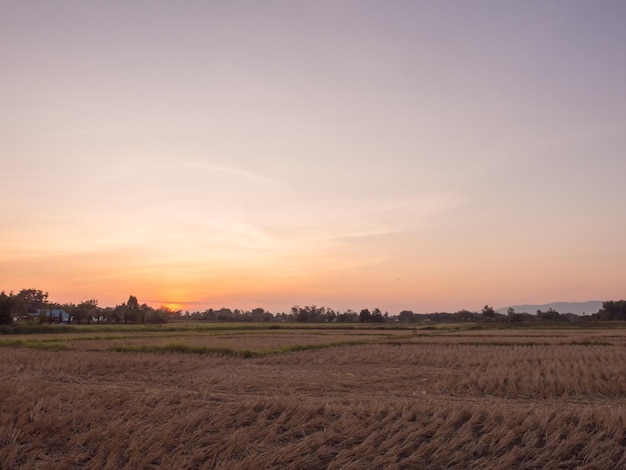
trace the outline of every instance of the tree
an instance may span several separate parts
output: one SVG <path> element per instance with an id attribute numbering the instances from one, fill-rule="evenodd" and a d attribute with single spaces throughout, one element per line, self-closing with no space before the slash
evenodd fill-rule
<path id="1" fill-rule="evenodd" d="M 370 323 L 371 321 L 371 312 L 367 309 L 363 309 L 359 314 L 359 322 L 362 323 Z"/>
<path id="2" fill-rule="evenodd" d="M 537 316 L 540 320 L 549 321 L 557 321 L 562 320 L 561 316 L 558 311 L 555 310 L 551 308 L 548 309 L 548 310 L 544 312 L 540 310 L 537 310 Z"/>
<path id="3" fill-rule="evenodd" d="M 146 304 L 144 303 L 139 306 L 139 311 L 138 318 L 139 322 L 144 323 L 146 323 L 153 314 L 154 313 L 154 309 Z"/>
<path id="4" fill-rule="evenodd" d="M 336 321 L 342 323 L 355 323 L 359 321 L 359 315 L 355 312 L 350 309 L 349 309 L 342 313 L 338 314 L 336 318 Z"/>
<path id="5" fill-rule="evenodd" d="M 130 295 L 128 301 L 127 299 L 126 306 L 130 309 L 135 310 L 139 310 L 139 305 L 137 297 L 133 295 Z"/>
<path id="6" fill-rule="evenodd" d="M 373 323 L 384 323 L 385 320 L 383 315 L 380 309 L 379 308 L 375 308 L 370 317 L 370 322 Z"/>
<path id="7" fill-rule="evenodd" d="M 44 308 L 46 304 L 48 297 L 48 293 L 43 291 L 30 288 L 32 289 L 22 289 L 17 295 L 24 303 L 27 309 L 27 313 L 32 313 Z"/>
<path id="8" fill-rule="evenodd" d="M 398 317 L 398 321 L 405 323 L 410 323 L 414 322 L 414 312 L 413 312 L 409 310 L 404 310 L 399 313 Z"/>
<path id="9" fill-rule="evenodd" d="M 259 307 L 254 309 L 250 312 L 251 319 L 253 322 L 257 322 L 268 321 L 265 310 Z"/>
<path id="10" fill-rule="evenodd" d="M 328 308 L 326 311 L 325 316 L 325 321 L 328 322 L 333 322 L 337 318 L 337 314 L 332 308 Z"/>
<path id="11" fill-rule="evenodd" d="M 507 310 L 507 318 L 509 322 L 521 322 L 523 318 L 522 315 L 516 313 L 513 307 L 509 307 Z"/>
<path id="12" fill-rule="evenodd" d="M 481 313 L 483 317 L 484 318 L 490 320 L 495 318 L 496 317 L 496 313 L 492 306 L 488 306 L 490 305 L 485 305 L 482 310 Z"/>
<path id="13" fill-rule="evenodd" d="M 135 323 L 139 320 L 140 314 L 140 309 L 138 301 L 136 297 L 130 294 L 128 301 L 124 304 L 122 304 L 122 311 L 123 315 L 124 323 Z"/>
<path id="14" fill-rule="evenodd" d="M 291 308 L 291 310 L 292 314 L 296 321 L 301 322 L 308 322 L 309 320 L 309 316 L 308 312 L 304 309 L 303 309 L 296 305 Z"/>
<path id="15" fill-rule="evenodd" d="M 217 320 L 220 321 L 230 321 L 234 318 L 235 314 L 230 308 L 223 307 L 215 313 L 217 313 Z"/>
<path id="16" fill-rule="evenodd" d="M 64 308 L 71 317 L 71 321 L 79 324 L 85 321 L 91 324 L 91 320 L 95 315 L 97 311 L 97 307 L 98 301 L 94 299 L 90 299 L 82 302 L 75 306 L 71 304 L 64 306 Z"/>
<path id="17" fill-rule="evenodd" d="M 618 301 L 604 301 L 602 307 L 597 314 L 600 320 L 610 321 L 611 320 L 626 320 L 626 300 L 622 300 Z"/>
<path id="18" fill-rule="evenodd" d="M 0 324 L 11 324 L 13 321 L 14 305 L 15 307 L 14 297 L 12 294 L 6 295 L 3 290 L 0 294 Z"/>
<path id="19" fill-rule="evenodd" d="M 300 307 L 296 305 L 291 308 L 292 314 L 297 322 L 325 322 L 328 318 L 326 314 L 326 308 L 322 306 L 323 307 L 318 307 L 315 305 Z"/>
<path id="20" fill-rule="evenodd" d="M 125 318 L 126 310 L 126 306 L 123 302 L 123 304 L 117 305 L 111 310 L 108 312 L 110 321 L 109 322 L 119 323 L 122 321 L 126 322 L 126 316 Z"/>
<path id="21" fill-rule="evenodd" d="M 41 314 L 47 302 L 48 293 L 37 289 L 32 288 L 30 289 L 22 289 L 16 295 L 11 295 L 13 306 L 12 310 L 15 315 L 26 316 L 30 314 L 34 314 L 39 311 Z M 40 321 L 42 321 L 46 318 L 44 315 L 40 315 Z"/>
<path id="22" fill-rule="evenodd" d="M 476 321 L 477 319 L 477 314 L 468 310 L 464 309 L 455 313 L 454 316 L 460 321 L 465 322 Z"/>
<path id="23" fill-rule="evenodd" d="M 152 324 L 163 324 L 168 322 L 171 316 L 175 315 L 176 313 L 180 313 L 180 311 L 175 311 L 170 309 L 166 307 L 162 307 L 157 310 L 150 308 L 146 315 L 145 322 Z"/>

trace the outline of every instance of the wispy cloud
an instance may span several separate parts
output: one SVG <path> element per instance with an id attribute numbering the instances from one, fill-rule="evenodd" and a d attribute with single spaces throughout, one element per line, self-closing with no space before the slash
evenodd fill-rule
<path id="1" fill-rule="evenodd" d="M 290 187 L 286 182 L 264 175 L 246 170 L 233 166 L 228 166 L 209 163 L 195 162 L 190 165 L 204 170 L 216 172 L 246 180 L 280 186 L 283 187 Z"/>
<path id="2" fill-rule="evenodd" d="M 293 214 L 289 226 L 283 221 L 278 230 L 268 226 L 269 231 L 279 237 L 285 237 L 285 232 L 292 241 L 308 242 L 319 241 L 344 240 L 353 238 L 375 236 L 387 234 L 405 232 L 431 225 L 446 217 L 449 212 L 462 206 L 465 202 L 461 195 L 451 192 L 418 196 L 387 198 L 383 196 L 373 199 L 352 201 L 348 200 L 325 201 L 320 204 L 304 203 L 301 211 Z"/>

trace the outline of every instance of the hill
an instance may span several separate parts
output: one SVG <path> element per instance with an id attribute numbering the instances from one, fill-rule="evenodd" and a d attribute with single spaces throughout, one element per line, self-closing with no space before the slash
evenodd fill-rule
<path id="1" fill-rule="evenodd" d="M 512 307 L 517 313 L 526 313 L 535 314 L 539 310 L 545 311 L 551 308 L 560 313 L 573 313 L 578 315 L 587 314 L 592 314 L 598 312 L 602 307 L 603 302 L 594 300 L 595 301 L 577 302 L 557 302 L 546 304 L 534 305 L 530 304 L 516 305 L 500 308 L 496 310 L 499 313 L 507 314 L 507 309 Z"/>

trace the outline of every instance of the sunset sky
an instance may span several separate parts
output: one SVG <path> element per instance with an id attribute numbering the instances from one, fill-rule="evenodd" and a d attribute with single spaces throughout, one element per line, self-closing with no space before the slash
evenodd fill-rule
<path id="1" fill-rule="evenodd" d="M 323 305 L 339 309 L 381 308 L 395 314 L 404 309 L 427 312 L 558 301 L 619 300 L 626 296 L 626 1 L 324 1 L 0 0 L 0 290 L 43 289 L 58 303 L 96 298 L 103 307 L 119 304 L 132 294 L 152 306 L 168 305 L 192 311 L 223 307 L 288 311 L 292 305 Z"/>

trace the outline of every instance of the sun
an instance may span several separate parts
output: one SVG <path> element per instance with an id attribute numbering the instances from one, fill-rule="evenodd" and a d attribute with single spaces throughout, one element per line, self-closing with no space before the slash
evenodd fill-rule
<path id="1" fill-rule="evenodd" d="M 173 312 L 182 310 L 184 306 L 183 304 L 179 303 L 175 303 L 169 302 L 171 303 L 167 303 L 163 306 L 167 309 Z"/>

